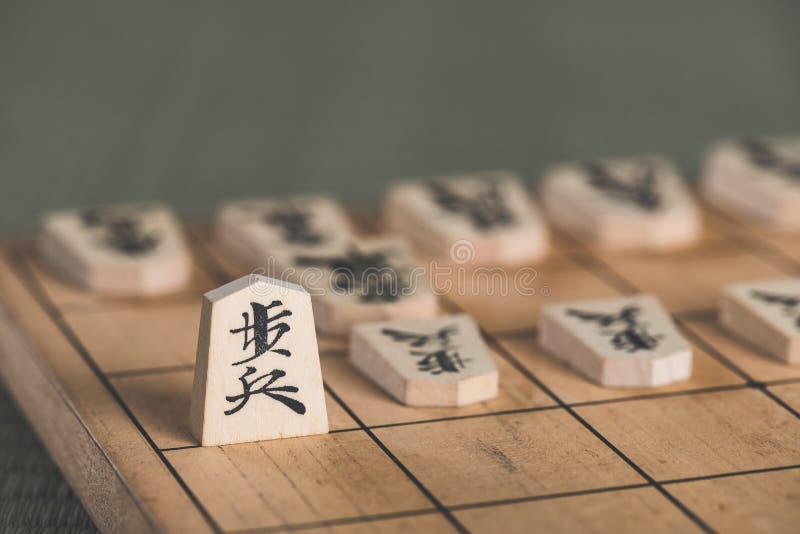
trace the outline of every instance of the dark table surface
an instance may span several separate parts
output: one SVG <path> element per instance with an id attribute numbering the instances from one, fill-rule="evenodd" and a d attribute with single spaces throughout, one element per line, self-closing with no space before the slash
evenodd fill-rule
<path id="1" fill-rule="evenodd" d="M 389 180 L 406 176 L 502 167 L 519 170 L 531 183 L 547 165 L 566 159 L 657 151 L 674 158 L 690 173 L 695 171 L 709 142 L 728 135 L 800 133 L 800 4 L 793 2 L 481 2 L 416 0 L 408 2 L 271 2 L 201 3 L 32 2 L 4 0 L 0 10 L 0 236 L 34 231 L 41 212 L 58 207 L 91 203 L 162 199 L 188 215 L 207 215 L 221 198 L 309 191 L 331 192 L 350 202 L 377 201 Z M 91 522 L 6 395 L 0 393 L 0 531 L 91 530 Z"/>

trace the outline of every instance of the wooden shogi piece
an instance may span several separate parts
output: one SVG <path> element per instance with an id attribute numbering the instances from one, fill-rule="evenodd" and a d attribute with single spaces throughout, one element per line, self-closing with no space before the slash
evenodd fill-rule
<path id="1" fill-rule="evenodd" d="M 398 401 L 409 406 L 436 406 L 440 407 L 461 406 L 496 398 L 498 390 L 498 371 L 474 321 L 469 315 L 461 314 L 421 320 L 362 323 L 352 328 L 350 356 L 351 363 Z"/>
<path id="2" fill-rule="evenodd" d="M 547 228 L 534 203 L 516 175 L 509 172 L 497 171 L 454 176 L 448 176 L 397 183 L 388 193 L 385 204 L 385 223 L 394 231 L 408 237 L 419 251 L 427 257 L 452 260 L 457 263 L 500 264 L 519 264 L 534 261 L 546 255 L 549 245 Z"/>
<path id="3" fill-rule="evenodd" d="M 39 254 L 45 264 L 68 281 L 95 292 L 118 296 L 150 296 L 177 291 L 186 285 L 190 279 L 192 270 L 191 256 L 179 223 L 170 210 L 160 204 L 125 204 L 62 210 L 45 215 L 37 244 Z"/>
<path id="4" fill-rule="evenodd" d="M 438 299 L 431 288 L 426 272 L 416 264 L 411 250 L 406 240 L 396 236 L 356 240 L 341 251 L 303 251 L 297 252 L 283 251 L 276 254 L 277 264 L 289 266 L 290 280 L 303 285 L 312 295 L 316 325 L 318 330 L 323 333 L 341 336 L 347 335 L 353 325 L 360 322 L 431 317 L 439 313 Z"/>
<path id="5" fill-rule="evenodd" d="M 780 279 L 760 280 L 736 283 L 725 288 L 720 305 L 720 322 L 733 336 L 743 339 L 764 352 L 784 362 L 794 364 L 800 363 L 800 278 L 784 278 Z"/>
<path id="6" fill-rule="evenodd" d="M 295 253 L 300 252 L 311 253 L 318 250 L 332 252 L 340 250 L 354 238 L 353 230 L 345 211 L 336 201 L 324 196 L 295 196 L 283 199 L 257 198 L 228 202 L 219 209 L 214 224 L 215 237 L 221 248 L 237 262 L 251 269 L 263 268 L 269 276 L 284 278 L 277 273 L 288 266 L 271 263 L 279 252 Z"/>
<path id="7" fill-rule="evenodd" d="M 601 248 L 612 249 L 668 249 L 691 244 L 699 238 L 701 227 L 700 213 L 683 179 L 672 164 L 663 158 L 651 156 L 633 158 L 613 159 L 556 166 L 545 174 L 540 191 L 546 213 L 555 226 L 580 239 Z"/>
<path id="8" fill-rule="evenodd" d="M 574 368 L 582 374 L 601 385 L 613 387 L 639 387 L 660 386 L 689 378 L 692 370 L 692 350 L 688 342 L 680 335 L 662 304 L 653 296 L 641 294 L 632 296 L 561 303 L 544 306 L 540 318 L 539 345 Z"/>
<path id="9" fill-rule="evenodd" d="M 247 275 L 206 293 L 203 297 L 191 407 L 190 422 L 192 432 L 203 446 L 227 444 L 328 433 L 328 421 L 310 295 L 298 285 L 257 275 Z"/>
<path id="10" fill-rule="evenodd" d="M 800 229 L 800 138 L 755 138 L 735 141 L 721 141 L 710 150 L 705 163 L 701 184 L 701 188 L 705 197 L 713 206 L 738 218 L 755 222 L 779 229 Z"/>

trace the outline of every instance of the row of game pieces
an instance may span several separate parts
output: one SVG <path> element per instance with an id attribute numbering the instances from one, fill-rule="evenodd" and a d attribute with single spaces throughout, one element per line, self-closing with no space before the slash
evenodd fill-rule
<path id="1" fill-rule="evenodd" d="M 548 252 L 548 230 L 536 205 L 514 174 L 498 172 L 403 182 L 390 189 L 382 212 L 387 230 L 406 237 L 420 254 L 429 258 L 496 265 L 524 264 L 537 261 Z M 545 175 L 540 188 L 541 203 L 553 225 L 582 240 L 603 248 L 665 249 L 690 244 L 700 236 L 701 221 L 698 209 L 676 168 L 663 158 L 641 157 L 557 166 Z M 58 270 L 87 289 L 106 293 L 151 295 L 175 290 L 188 281 L 191 261 L 174 216 L 161 206 L 119 206 L 54 213 L 45 218 L 41 248 L 44 257 Z M 334 201 L 319 197 L 296 197 L 292 199 L 245 200 L 224 205 L 216 218 L 215 233 L 226 251 L 246 266 L 295 271 L 298 279 L 305 265 L 294 265 L 293 257 L 301 257 L 307 265 L 324 263 L 323 252 L 332 258 L 343 251 L 360 248 L 343 209 Z M 800 139 L 750 140 L 722 142 L 709 153 L 701 181 L 701 190 L 710 203 L 736 217 L 783 229 L 800 228 Z M 364 243 L 360 255 L 373 255 L 387 243 Z M 397 244 L 399 259 L 408 260 L 407 249 Z M 268 257 L 276 263 L 266 266 Z"/>
<path id="2" fill-rule="evenodd" d="M 216 445 L 324 433 L 328 431 L 327 413 L 310 295 L 298 285 L 251 274 L 204 295 L 191 410 L 191 428 L 201 445 Z M 539 345 L 584 376 L 601 385 L 611 387 L 656 387 L 688 379 L 692 372 L 692 347 L 680 334 L 662 303 L 653 296 L 641 294 L 614 298 L 555 303 L 543 307 L 539 324 Z M 469 315 L 462 314 L 401 321 L 363 322 L 351 328 L 349 358 L 352 365 L 399 402 L 411 406 L 459 407 L 497 397 L 499 374 L 478 327 Z M 734 284 L 725 290 L 720 309 L 721 323 L 734 335 L 787 363 L 800 363 L 800 278 Z"/>

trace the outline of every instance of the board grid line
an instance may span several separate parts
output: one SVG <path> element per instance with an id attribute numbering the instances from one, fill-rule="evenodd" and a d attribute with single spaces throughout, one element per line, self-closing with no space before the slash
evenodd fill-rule
<path id="1" fill-rule="evenodd" d="M 212 516 L 183 479 L 165 455 L 157 446 L 138 419 L 111 382 L 105 375 L 77 335 L 65 321 L 59 309 L 51 299 L 35 277 L 22 252 L 18 249 L 11 249 L 10 262 L 20 280 L 37 303 L 45 312 L 99 381 L 114 399 L 137 430 L 143 437 L 157 457 L 176 481 L 213 531 L 219 533 L 223 532 Z M 151 519 L 152 515 L 146 510 L 146 518 Z"/>
<path id="2" fill-rule="evenodd" d="M 705 532 L 714 532 L 711 528 L 698 516 L 685 505 L 664 488 L 651 476 L 604 436 L 587 421 L 576 412 L 574 408 L 568 405 L 548 387 L 533 373 L 523 365 L 493 337 L 489 333 L 482 330 L 485 337 L 506 360 L 556 402 L 571 416 L 638 474 L 647 481 L 647 485 L 652 486 L 676 507 L 699 528 Z"/>
<path id="3" fill-rule="evenodd" d="M 448 507 L 441 502 L 413 473 L 375 434 L 372 430 L 368 428 L 349 406 L 327 385 L 325 385 L 326 390 L 334 399 L 360 427 L 370 438 L 423 494 L 451 524 L 459 533 L 468 533 L 469 531 L 455 516 Z"/>

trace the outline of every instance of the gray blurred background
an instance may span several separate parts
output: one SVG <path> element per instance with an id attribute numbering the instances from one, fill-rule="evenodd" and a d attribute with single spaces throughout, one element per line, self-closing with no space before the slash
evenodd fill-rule
<path id="1" fill-rule="evenodd" d="M 0 235 L 34 230 L 41 211 L 62 206 L 162 198 L 188 216 L 208 215 L 221 198 L 315 190 L 334 193 L 349 202 L 378 201 L 389 179 L 422 174 L 503 167 L 517 169 L 530 182 L 549 164 L 564 159 L 658 151 L 673 157 L 691 173 L 708 143 L 717 137 L 753 133 L 783 134 L 800 132 L 800 5 L 796 2 L 471 2 L 427 1 L 144 3 L 0 1 Z"/>
<path id="2" fill-rule="evenodd" d="M 689 174 L 695 171 L 707 144 L 715 138 L 753 133 L 800 134 L 800 2 L 532 2 L 366 1 L 177 3 L 47 2 L 0 0 L 0 236 L 33 232 L 41 212 L 58 207 L 94 203 L 163 199 L 191 217 L 208 215 L 221 198 L 306 191 L 328 191 L 351 203 L 377 202 L 390 178 L 501 167 L 517 169 L 531 183 L 548 164 L 565 159 L 659 151 L 676 159 Z M 6 395 L 0 391 L 0 531 L 91 531 L 93 525 Z"/>

